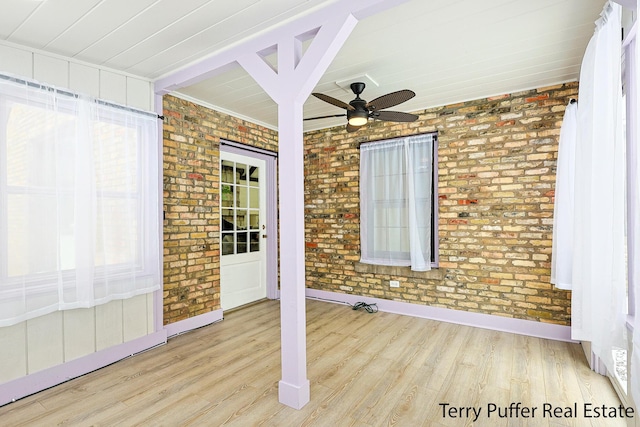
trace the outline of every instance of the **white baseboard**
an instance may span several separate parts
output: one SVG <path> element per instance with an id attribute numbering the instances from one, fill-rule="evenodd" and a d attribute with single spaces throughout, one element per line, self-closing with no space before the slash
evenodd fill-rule
<path id="1" fill-rule="evenodd" d="M 357 302 L 364 302 L 370 304 L 375 303 L 380 311 L 429 319 L 475 327 L 536 337 L 568 342 L 577 342 L 571 339 L 571 330 L 570 326 L 550 324 L 528 320 L 511 318 L 479 313 L 422 305 L 390 300 L 346 294 L 312 289 L 306 288 L 306 297 L 340 303 L 347 303 L 353 305 Z"/>
<path id="2" fill-rule="evenodd" d="M 138 338 L 134 340 L 101 350 L 73 360 L 0 384 L 0 406 L 38 392 L 109 365 L 115 362 L 166 342 L 166 334 L 164 330 Z"/>
<path id="3" fill-rule="evenodd" d="M 169 338 L 170 337 L 217 322 L 223 319 L 223 311 L 220 309 L 203 314 L 163 326 Z"/>

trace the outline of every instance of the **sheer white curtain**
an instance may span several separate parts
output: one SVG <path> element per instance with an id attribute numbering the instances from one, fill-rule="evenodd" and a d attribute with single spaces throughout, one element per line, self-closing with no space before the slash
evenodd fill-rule
<path id="1" fill-rule="evenodd" d="M 575 156 L 577 132 L 577 102 L 571 102 L 566 108 L 561 129 L 558 152 L 556 181 L 552 249 L 551 282 L 559 289 L 572 290 L 573 225 L 574 205 Z"/>
<path id="2" fill-rule="evenodd" d="M 431 269 L 431 215 L 434 135 L 425 134 L 388 141 L 361 145 L 360 176 L 361 231 L 361 262 L 365 263 L 396 266 L 410 266 L 413 271 L 426 271 Z"/>
<path id="3" fill-rule="evenodd" d="M 626 58 L 628 65 L 627 72 L 631 75 L 628 80 L 627 95 L 630 99 L 628 135 L 627 165 L 628 183 L 628 211 L 629 217 L 627 233 L 628 237 L 629 283 L 634 288 L 630 295 L 633 299 L 631 303 L 634 307 L 633 318 L 632 346 L 628 364 L 631 383 L 630 392 L 637 407 L 640 407 L 640 145 L 638 137 L 638 123 L 640 123 L 640 97 L 638 93 L 638 82 L 640 82 L 640 66 L 637 65 L 640 58 L 640 45 L 636 36 L 627 52 L 631 56 Z M 640 0 L 637 0 L 637 7 L 640 7 Z"/>
<path id="4" fill-rule="evenodd" d="M 626 316 L 625 245 L 625 177 L 623 123 L 623 110 L 621 88 L 621 9 L 619 5 L 608 2 L 599 20 L 595 33 L 588 45 L 582 65 L 580 80 L 578 116 L 578 132 L 575 163 L 574 236 L 573 254 L 572 339 L 591 342 L 592 350 L 610 372 L 614 371 L 612 347 L 625 347 L 624 337 Z"/>
<path id="5" fill-rule="evenodd" d="M 6 326 L 58 310 L 88 307 L 160 289 L 158 194 L 157 118 L 130 111 L 19 79 L 2 77 L 0 84 L 0 326 Z"/>

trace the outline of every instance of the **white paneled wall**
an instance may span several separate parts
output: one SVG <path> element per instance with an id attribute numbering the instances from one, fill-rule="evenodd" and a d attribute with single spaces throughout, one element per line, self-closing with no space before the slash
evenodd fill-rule
<path id="1" fill-rule="evenodd" d="M 150 111 L 154 111 L 153 98 L 153 87 L 151 82 L 147 80 L 63 58 L 32 51 L 18 46 L 4 44 L 0 42 L 0 72 L 8 73 L 21 76 L 59 87 L 86 94 L 106 100 Z"/>
<path id="2" fill-rule="evenodd" d="M 125 300 L 114 301 L 94 308 L 57 312 L 8 327 L 0 328 L 0 384 L 67 362 L 116 345 L 131 341 L 154 332 L 154 298 L 152 293 Z M 153 84 L 146 80 L 63 58 L 51 56 L 17 46 L 0 43 L 0 73 L 7 73 L 35 80 L 47 84 L 121 104 L 149 111 L 154 111 Z"/>
<path id="3" fill-rule="evenodd" d="M 2 383 L 58 365 L 115 345 L 130 341 L 153 332 L 153 294 L 137 296 L 128 300 L 119 300 L 88 309 L 79 309 L 52 313 L 12 326 L 0 328 L 0 383 Z"/>

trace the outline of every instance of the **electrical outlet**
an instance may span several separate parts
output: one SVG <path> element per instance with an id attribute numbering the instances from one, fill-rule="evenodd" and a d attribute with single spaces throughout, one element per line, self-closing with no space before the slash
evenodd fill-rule
<path id="1" fill-rule="evenodd" d="M 399 288 L 400 286 L 400 285 L 399 281 L 395 280 L 391 280 L 390 283 L 390 287 L 393 288 Z"/>

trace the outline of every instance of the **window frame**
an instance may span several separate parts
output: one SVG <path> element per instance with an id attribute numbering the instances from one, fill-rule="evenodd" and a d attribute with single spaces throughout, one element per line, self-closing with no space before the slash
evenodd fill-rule
<path id="1" fill-rule="evenodd" d="M 435 269 L 439 268 L 439 245 L 438 222 L 439 213 L 438 176 L 438 132 L 428 132 L 401 136 L 360 143 L 360 147 L 364 144 L 372 144 L 389 142 L 409 137 L 424 135 L 432 135 L 432 160 L 431 217 L 429 222 L 431 229 L 431 238 L 430 242 L 431 248 L 431 254 L 430 265 L 431 269 Z M 362 197 L 362 183 L 359 190 L 359 197 Z M 360 233 L 362 233 L 362 221 L 360 221 Z M 362 174 L 360 174 L 360 180 L 362 180 Z M 365 214 L 361 211 L 361 217 Z M 374 265 L 383 265 L 381 264 L 371 264 Z M 368 222 L 372 224 L 373 220 Z M 387 205 L 391 202 L 387 201 Z"/>

